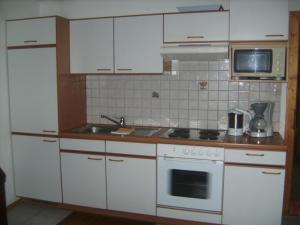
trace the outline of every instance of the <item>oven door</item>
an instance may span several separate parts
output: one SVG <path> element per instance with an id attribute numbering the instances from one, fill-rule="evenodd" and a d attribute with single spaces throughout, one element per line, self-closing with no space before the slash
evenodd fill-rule
<path id="1" fill-rule="evenodd" d="M 158 205 L 163 206 L 179 208 L 194 209 L 199 210 L 220 212 L 222 208 L 223 172 L 224 168 L 224 163 L 219 161 L 199 160 L 174 158 L 162 157 L 158 157 Z"/>

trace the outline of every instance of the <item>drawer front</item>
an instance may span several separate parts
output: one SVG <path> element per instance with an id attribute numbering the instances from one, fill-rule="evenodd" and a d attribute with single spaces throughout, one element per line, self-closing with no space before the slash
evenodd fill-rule
<path id="1" fill-rule="evenodd" d="M 77 139 L 61 138 L 60 141 L 60 149 L 71 150 L 86 151 L 101 152 L 105 152 L 105 141 L 97 140 L 87 140 Z"/>
<path id="2" fill-rule="evenodd" d="M 43 18 L 9 21 L 7 23 L 7 46 L 22 46 L 31 45 L 52 44 L 56 44 L 56 22 L 55 24 L 56 18 L 52 17 L 50 18 Z"/>
<path id="3" fill-rule="evenodd" d="M 107 141 L 106 144 L 106 151 L 110 153 L 128 154 L 133 155 L 141 155 L 152 156 L 156 156 L 156 145 L 154 144 L 137 143 L 119 142 L 111 141 Z"/>
<path id="4" fill-rule="evenodd" d="M 283 166 L 285 165 L 286 157 L 286 153 L 284 152 L 267 151 L 247 150 L 246 150 L 225 149 L 225 162 L 234 163 L 256 164 L 269 165 L 278 165 Z"/>

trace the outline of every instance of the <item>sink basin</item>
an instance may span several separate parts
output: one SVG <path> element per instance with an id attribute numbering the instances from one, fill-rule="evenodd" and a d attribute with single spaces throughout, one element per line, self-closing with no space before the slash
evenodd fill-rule
<path id="1" fill-rule="evenodd" d="M 135 130 L 132 134 L 132 135 L 137 136 L 151 136 L 156 133 L 161 129 L 159 128 L 135 128 Z"/>
<path id="2" fill-rule="evenodd" d="M 114 126 L 96 126 L 89 125 L 82 127 L 73 129 L 72 131 L 75 132 L 79 133 L 83 133 L 100 134 L 107 134 L 118 129 L 118 127 Z"/>

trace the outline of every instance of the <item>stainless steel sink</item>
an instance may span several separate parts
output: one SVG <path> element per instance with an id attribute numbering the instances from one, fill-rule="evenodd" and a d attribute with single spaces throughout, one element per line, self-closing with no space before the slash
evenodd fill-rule
<path id="1" fill-rule="evenodd" d="M 77 133 L 96 134 L 109 134 L 113 131 L 115 131 L 119 129 L 121 127 L 117 126 L 113 126 L 109 125 L 108 126 L 102 125 L 87 125 L 82 127 L 76 128 L 75 127 L 72 131 Z M 138 136 L 151 136 L 160 130 L 160 128 L 143 128 L 139 127 L 141 128 L 135 128 L 134 132 L 131 134 L 129 135 Z"/>
<path id="2" fill-rule="evenodd" d="M 110 131 L 115 131 L 120 127 L 114 126 L 100 126 L 90 125 L 86 125 L 86 126 L 78 128 L 76 128 L 72 130 L 73 132 L 82 133 L 100 134 L 106 134 L 112 132 Z"/>
<path id="3" fill-rule="evenodd" d="M 151 136 L 158 132 L 159 130 L 160 132 L 160 128 L 135 128 L 135 130 L 132 134 L 132 135 L 137 136 Z"/>

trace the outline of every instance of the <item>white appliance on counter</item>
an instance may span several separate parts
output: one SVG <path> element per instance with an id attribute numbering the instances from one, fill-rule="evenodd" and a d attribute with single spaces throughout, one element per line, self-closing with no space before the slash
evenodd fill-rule
<path id="1" fill-rule="evenodd" d="M 158 199 L 157 212 L 158 216 L 168 217 L 214 223 L 221 223 L 222 200 L 223 184 L 224 158 L 224 148 L 196 146 L 162 144 L 158 144 L 157 150 L 158 158 Z"/>

